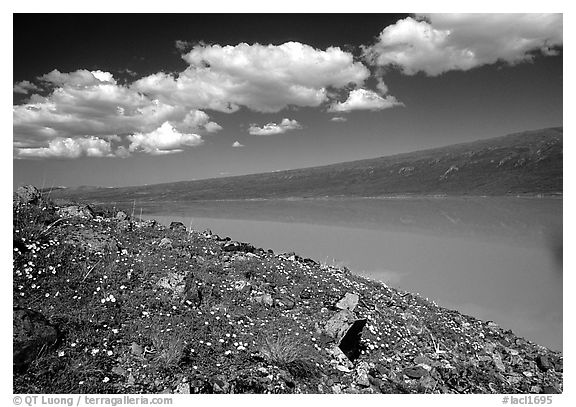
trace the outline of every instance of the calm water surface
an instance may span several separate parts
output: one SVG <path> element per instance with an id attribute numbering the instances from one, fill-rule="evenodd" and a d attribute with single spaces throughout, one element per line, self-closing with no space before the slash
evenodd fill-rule
<path id="1" fill-rule="evenodd" d="M 210 229 L 217 234 L 279 252 L 291 252 L 332 264 L 346 265 L 355 273 L 383 281 L 392 286 L 418 293 L 441 305 L 484 320 L 492 320 L 526 338 L 556 350 L 562 350 L 562 199 L 550 198 L 390 198 L 386 199 L 328 199 L 306 200 L 198 202 L 188 204 L 160 203 L 143 208 L 147 216 L 166 224 L 172 221 L 179 221 L 198 230 Z"/>

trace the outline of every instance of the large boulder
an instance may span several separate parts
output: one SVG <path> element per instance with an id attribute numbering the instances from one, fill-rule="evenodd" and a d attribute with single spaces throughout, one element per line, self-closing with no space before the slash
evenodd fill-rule
<path id="1" fill-rule="evenodd" d="M 334 340 L 345 355 L 352 361 L 358 358 L 360 354 L 360 342 L 362 330 L 368 321 L 365 319 L 358 319 L 353 312 L 346 310 L 341 310 L 330 318 L 326 323 L 324 327 L 325 334 Z"/>
<path id="2" fill-rule="evenodd" d="M 18 373 L 25 371 L 28 367 L 40 354 L 40 353 L 56 346 L 59 338 L 59 333 L 57 327 L 49 323 L 47 319 L 40 313 L 29 309 L 15 308 L 13 311 L 13 363 L 14 371 Z"/>

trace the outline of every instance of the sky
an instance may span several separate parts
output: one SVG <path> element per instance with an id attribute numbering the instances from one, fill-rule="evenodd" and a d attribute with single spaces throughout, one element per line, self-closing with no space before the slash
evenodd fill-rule
<path id="1" fill-rule="evenodd" d="M 298 168 L 382 156 L 503 135 L 514 132 L 563 125 L 563 14 L 178 14 L 14 14 L 13 24 L 13 188 L 29 183 L 40 186 L 125 186 L 208 178 Z"/>

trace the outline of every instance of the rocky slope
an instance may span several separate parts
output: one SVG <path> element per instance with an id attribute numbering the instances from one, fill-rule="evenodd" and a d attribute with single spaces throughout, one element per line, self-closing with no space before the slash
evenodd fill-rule
<path id="1" fill-rule="evenodd" d="M 112 213 L 111 209 L 46 201 L 32 186 L 17 191 L 13 206 L 13 259 L 14 393 L 435 393 L 553 393 L 562 392 L 563 356 L 519 337 L 504 328 L 438 306 L 418 296 L 351 274 L 348 270 L 325 265 L 292 254 L 277 254 L 210 233 L 188 230 L 177 222 L 166 228 L 153 221 L 130 219 L 124 212 Z"/>
<path id="2" fill-rule="evenodd" d="M 187 202 L 200 200 L 260 199 L 327 197 L 369 197 L 407 194 L 424 195 L 512 195 L 557 194 L 563 192 L 563 127 L 525 132 L 467 143 L 396 155 L 316 167 L 241 176 L 133 187 L 111 188 L 86 187 L 54 190 L 52 196 L 120 204 L 136 201 L 140 204 L 165 202 Z"/>

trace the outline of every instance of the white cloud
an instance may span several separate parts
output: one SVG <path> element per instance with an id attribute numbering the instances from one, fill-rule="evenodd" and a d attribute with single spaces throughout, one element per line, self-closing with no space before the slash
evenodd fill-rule
<path id="1" fill-rule="evenodd" d="M 203 143 L 201 136 L 194 134 L 184 134 L 177 131 L 169 122 L 165 122 L 158 128 L 148 133 L 137 133 L 127 137 L 130 140 L 129 151 L 143 151 L 147 153 L 155 155 L 162 154 L 168 154 L 183 151 L 183 147 L 190 147 L 197 146 Z"/>
<path id="2" fill-rule="evenodd" d="M 346 122 L 348 118 L 340 116 L 336 116 L 329 119 L 332 121 L 337 122 Z"/>
<path id="3" fill-rule="evenodd" d="M 380 34 L 376 43 L 364 49 L 366 59 L 376 66 L 397 66 L 404 74 L 413 75 L 420 71 L 432 77 L 451 70 L 466 70 L 500 61 L 510 64 L 515 64 L 532 60 L 536 51 L 546 55 L 555 55 L 557 47 L 562 46 L 562 14 L 429 14 L 413 18 L 409 17 L 385 28 Z"/>
<path id="4" fill-rule="evenodd" d="M 243 147 L 244 147 L 244 145 L 237 141 L 235 141 L 232 145 L 232 147 L 238 148 Z"/>
<path id="5" fill-rule="evenodd" d="M 61 140 L 69 139 L 73 140 L 94 137 L 122 144 L 128 135 L 151 133 L 167 121 L 174 126 L 180 134 L 211 133 L 221 130 L 221 126 L 211 120 L 205 112 L 183 106 L 171 105 L 146 96 L 127 86 L 117 84 L 113 76 L 109 72 L 80 70 L 72 73 L 63 73 L 55 71 L 43 76 L 43 80 L 56 86 L 48 96 L 31 95 L 29 103 L 13 106 L 13 120 L 14 148 L 27 149 L 47 148 L 47 150 L 26 150 L 22 156 L 31 156 L 37 152 L 41 156 L 52 157 L 55 146 L 61 145 Z M 60 140 L 54 145 L 49 144 L 55 140 Z"/>
<path id="6" fill-rule="evenodd" d="M 65 85 L 72 86 L 84 86 L 95 85 L 101 83 L 111 83 L 115 84 L 116 82 L 112 74 L 98 70 L 94 71 L 90 71 L 82 69 L 69 73 L 63 73 L 55 69 L 53 71 L 39 77 L 41 81 L 50 83 L 57 86 L 61 86 Z"/>
<path id="7" fill-rule="evenodd" d="M 166 103 L 184 105 L 200 109 L 211 109 L 231 113 L 236 111 L 242 106 L 261 112 L 277 112 L 289 106 L 318 106 L 327 100 L 327 87 L 342 88 L 350 84 L 361 85 L 371 72 L 361 63 L 353 61 L 353 55 L 336 47 L 330 47 L 325 50 L 319 50 L 307 45 L 296 42 L 288 42 L 280 45 L 240 44 L 235 46 L 205 45 L 194 46 L 191 51 L 183 56 L 189 67 L 177 76 L 159 73 L 140 79 L 133 84 L 135 89 L 158 98 Z"/>
<path id="8" fill-rule="evenodd" d="M 25 80 L 16 83 L 13 87 L 13 91 L 14 93 L 27 94 L 31 91 L 35 91 L 40 89 L 39 87 L 29 81 Z"/>
<path id="9" fill-rule="evenodd" d="M 374 111 L 387 109 L 396 106 L 404 106 L 395 97 L 390 95 L 383 97 L 373 91 L 365 89 L 355 89 L 350 92 L 346 102 L 336 102 L 331 105 L 328 110 L 330 112 L 347 112 L 355 110 L 369 110 Z"/>
<path id="10" fill-rule="evenodd" d="M 301 125 L 295 120 L 284 118 L 280 124 L 273 123 L 269 123 L 261 127 L 254 124 L 251 125 L 249 129 L 249 134 L 254 135 L 258 135 L 262 136 L 280 134 L 284 133 L 290 130 L 300 129 Z"/>
<path id="11" fill-rule="evenodd" d="M 78 138 L 61 138 L 59 137 L 49 141 L 48 147 L 28 148 L 21 148 L 17 149 L 17 156 L 20 158 L 33 157 L 46 158 L 50 157 L 65 158 L 77 158 L 81 156 L 96 157 L 111 156 L 111 142 L 94 137 Z"/>

